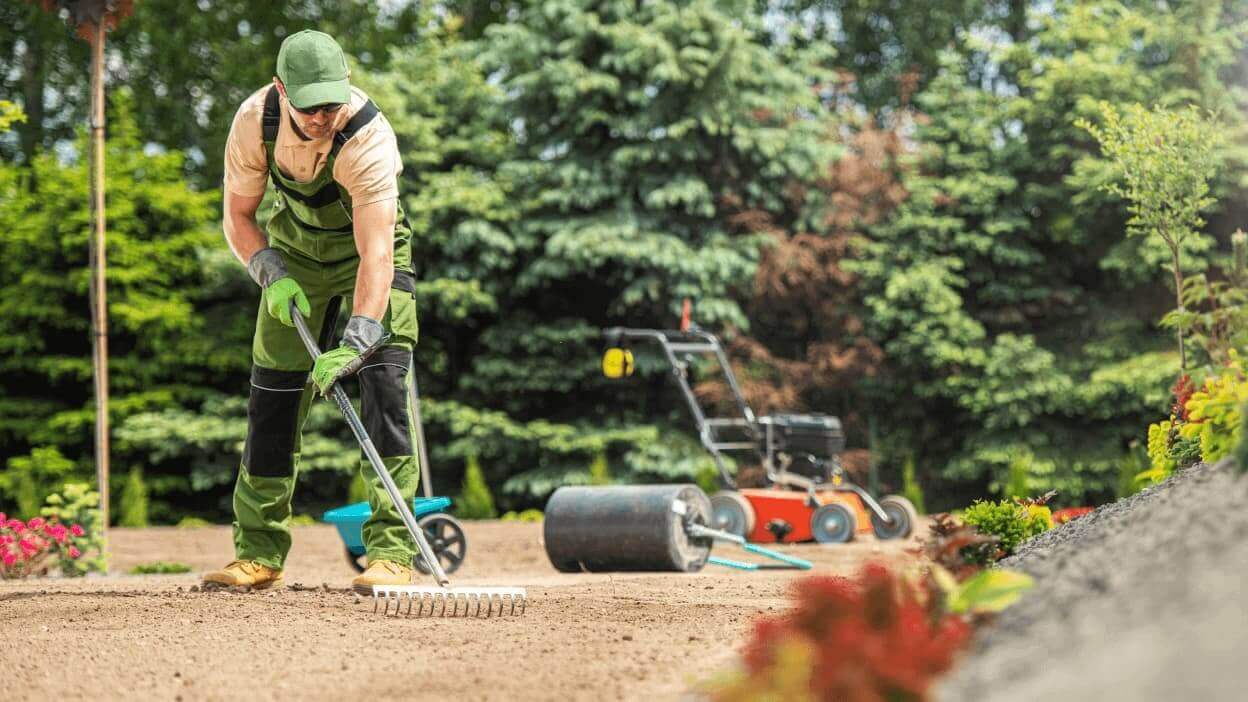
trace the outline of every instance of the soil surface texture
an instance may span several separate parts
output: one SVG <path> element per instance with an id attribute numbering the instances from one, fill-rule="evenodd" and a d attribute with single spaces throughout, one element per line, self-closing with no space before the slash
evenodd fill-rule
<path id="1" fill-rule="evenodd" d="M 1110 504 L 1026 543 L 1001 566 L 1022 570 L 1036 577 L 1036 587 L 977 637 L 974 650 L 941 686 L 939 698 L 948 702 L 967 700 L 1129 700 L 1140 702 L 1183 700 L 1248 700 L 1248 667 L 1244 663 L 1248 639 L 1248 482 L 1226 462 L 1211 466 L 1199 464 L 1135 496 Z"/>
<path id="2" fill-rule="evenodd" d="M 524 616 L 474 619 L 384 617 L 374 614 L 371 598 L 359 598 L 347 588 L 353 575 L 334 528 L 322 525 L 296 528 L 283 588 L 251 593 L 196 591 L 202 571 L 223 566 L 232 556 L 230 528 L 111 530 L 113 576 L 0 582 L 0 639 L 9 658 L 4 688 L 6 700 L 87 699 L 246 700 L 441 699 L 464 700 L 664 700 L 688 698 L 697 685 L 734 665 L 752 619 L 786 608 L 789 583 L 804 573 L 793 571 L 741 572 L 713 565 L 696 574 L 560 574 L 549 564 L 541 543 L 541 524 L 472 521 L 466 525 L 468 549 L 464 565 L 453 577 L 455 585 L 524 586 L 529 592 Z M 870 559 L 902 560 L 915 542 L 879 542 L 867 537 L 847 545 L 789 544 L 779 549 L 817 563 L 812 573 L 850 575 Z M 196 573 L 158 576 L 122 575 L 138 564 L 161 560 L 187 563 Z M 716 546 L 716 556 L 754 560 L 731 546 Z"/>

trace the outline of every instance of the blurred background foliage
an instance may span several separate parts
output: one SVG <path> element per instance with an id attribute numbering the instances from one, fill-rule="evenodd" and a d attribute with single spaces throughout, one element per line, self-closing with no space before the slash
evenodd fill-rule
<path id="1" fill-rule="evenodd" d="M 641 348 L 633 384 L 610 384 L 598 371 L 603 326 L 675 327 L 686 296 L 699 323 L 723 335 L 754 409 L 826 411 L 844 418 L 852 449 L 869 450 L 887 489 L 925 497 L 928 508 L 948 508 L 990 494 L 1059 489 L 1058 505 L 1099 503 L 1133 489 L 1130 476 L 1146 467 L 1146 425 L 1167 413 L 1179 364 L 1171 333 L 1157 327 L 1175 299 L 1167 249 L 1152 237 L 1127 237 L 1128 205 L 1107 188 L 1116 171 L 1078 120 L 1098 123 L 1102 105 L 1212 110 L 1224 141 L 1204 227 L 1184 241 L 1183 270 L 1217 280 L 1230 254 L 1230 233 L 1245 222 L 1245 26 L 1248 4 L 1240 0 L 946 0 L 920 4 L 870 0 L 599 1 L 579 0 L 437 2 L 148 0 L 110 36 L 107 173 L 115 498 L 133 523 L 229 519 L 229 494 L 244 435 L 250 335 L 259 296 L 219 234 L 221 153 L 233 112 L 244 97 L 271 79 L 279 42 L 306 26 L 333 33 L 352 57 L 352 80 L 378 102 L 398 134 L 404 165 L 401 188 L 414 233 L 422 336 L 416 355 L 435 488 L 445 495 L 485 483 L 498 513 L 539 506 L 558 484 L 707 479 L 708 462 L 664 367 Z M 67 479 L 91 477 L 92 416 L 87 301 L 86 45 L 35 2 L 0 6 L 0 267 L 0 508 L 37 503 Z M 314 512 L 346 500 L 359 454 L 328 404 L 318 402 L 310 418 L 295 512 Z M 696 390 L 710 406 L 725 401 L 723 385 L 707 378 Z"/>

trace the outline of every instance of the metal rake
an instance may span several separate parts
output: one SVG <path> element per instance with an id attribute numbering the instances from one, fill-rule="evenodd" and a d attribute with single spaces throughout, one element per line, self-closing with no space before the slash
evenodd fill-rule
<path id="1" fill-rule="evenodd" d="M 379 603 L 384 603 L 383 615 L 390 615 L 390 602 L 394 602 L 394 614 L 399 615 L 404 599 L 407 603 L 406 614 L 412 614 L 413 605 L 420 603 L 415 616 L 480 616 L 484 599 L 486 617 L 494 616 L 496 603 L 499 615 L 515 615 L 519 602 L 519 614 L 523 615 L 528 602 L 525 587 L 452 587 L 449 579 L 409 507 L 385 466 L 341 384 L 337 383 L 331 389 L 331 395 L 380 480 L 438 584 L 437 587 L 411 585 L 373 586 L 374 612 Z M 321 353 L 316 341 L 292 300 L 289 309 L 299 335 L 314 361 Z M 511 607 L 504 612 L 508 599 Z"/>

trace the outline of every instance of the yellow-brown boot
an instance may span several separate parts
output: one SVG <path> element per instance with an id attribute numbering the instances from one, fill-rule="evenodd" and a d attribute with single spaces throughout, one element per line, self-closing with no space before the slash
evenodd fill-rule
<path id="1" fill-rule="evenodd" d="M 407 585 L 411 583 L 412 577 L 412 569 L 392 561 L 384 560 L 370 561 L 366 570 L 352 580 L 352 587 L 358 594 L 372 595 L 374 585 Z"/>
<path id="2" fill-rule="evenodd" d="M 235 560 L 222 569 L 205 573 L 202 580 L 205 585 L 213 584 L 223 586 L 246 586 L 256 590 L 265 589 L 282 584 L 282 571 L 273 569 L 257 561 L 251 560 Z"/>

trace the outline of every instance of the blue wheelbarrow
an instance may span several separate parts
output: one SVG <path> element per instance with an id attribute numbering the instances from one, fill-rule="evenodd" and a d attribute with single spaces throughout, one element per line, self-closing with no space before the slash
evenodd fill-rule
<path id="1" fill-rule="evenodd" d="M 444 511 L 452 505 L 450 497 L 417 497 L 412 500 L 412 512 L 445 572 L 454 573 L 462 563 L 466 554 L 467 542 L 461 523 Z M 333 524 L 345 545 L 346 557 L 351 566 L 361 573 L 366 567 L 362 528 L 371 515 L 371 508 L 366 501 L 327 510 L 323 515 L 323 521 Z M 422 572 L 428 574 L 430 570 L 423 557 L 418 554 L 413 564 Z"/>

